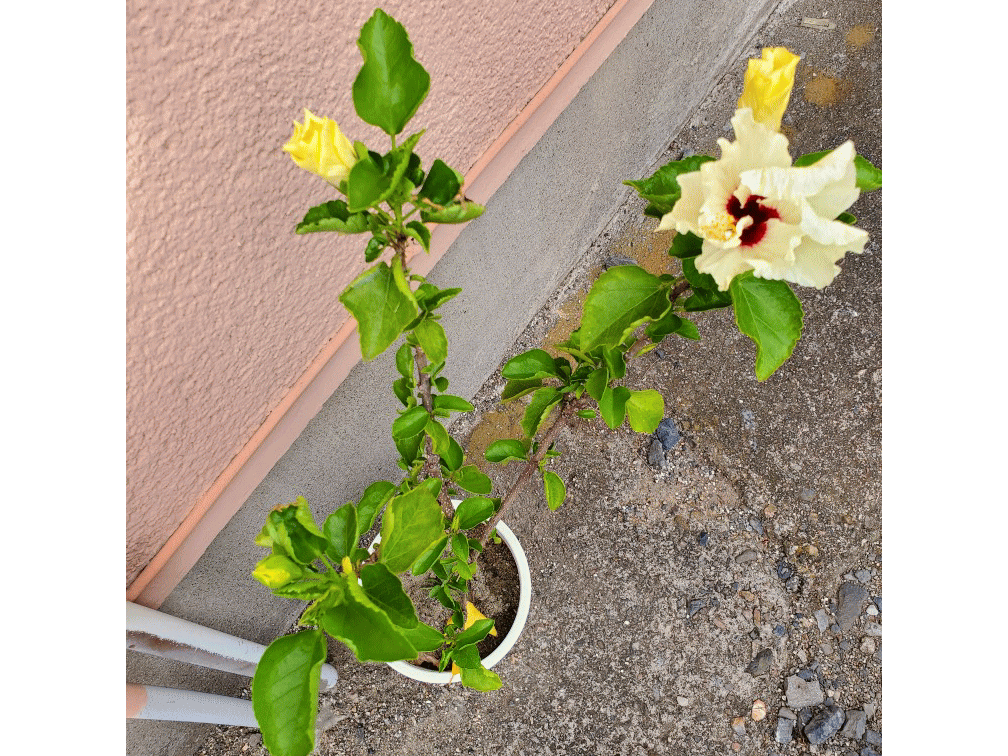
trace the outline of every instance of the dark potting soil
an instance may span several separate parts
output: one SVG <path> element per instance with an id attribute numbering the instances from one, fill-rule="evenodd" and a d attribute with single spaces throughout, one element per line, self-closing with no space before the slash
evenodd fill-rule
<path id="1" fill-rule="evenodd" d="M 469 585 L 470 589 L 468 599 L 486 616 L 495 620 L 496 636 L 489 635 L 477 647 L 482 659 L 490 654 L 505 638 L 516 618 L 520 595 L 520 585 L 517 567 L 510 551 L 504 543 L 497 544 L 490 542 L 476 562 L 479 568 Z M 415 606 L 420 620 L 440 630 L 451 615 L 448 611 L 428 595 L 432 582 L 406 574 L 402 575 L 404 588 Z M 426 668 L 437 669 L 434 665 L 423 663 Z"/>

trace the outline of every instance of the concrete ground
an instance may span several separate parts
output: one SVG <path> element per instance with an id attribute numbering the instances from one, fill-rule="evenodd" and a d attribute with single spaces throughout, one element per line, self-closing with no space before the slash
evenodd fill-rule
<path id="1" fill-rule="evenodd" d="M 529 555 L 533 582 L 532 610 L 519 644 L 496 668 L 505 688 L 490 694 L 417 684 L 380 665 L 359 665 L 346 648 L 333 643 L 329 660 L 340 672 L 340 685 L 322 698 L 318 754 L 506 753 L 511 754 L 794 754 L 811 750 L 798 731 L 821 707 L 798 695 L 832 699 L 849 720 L 845 730 L 816 747 L 819 754 L 881 753 L 881 191 L 861 197 L 850 210 L 872 237 L 862 256 L 849 255 L 835 283 L 823 291 L 799 290 L 806 316 L 803 337 L 789 363 L 762 385 L 753 377 L 754 345 L 738 333 L 725 311 L 699 316 L 700 343 L 672 339 L 631 366 L 627 386 L 660 389 L 681 440 L 662 454 L 649 436 L 591 421 L 557 441 L 563 455 L 552 467 L 568 484 L 568 500 L 557 513 L 548 512 L 539 491 L 528 489 L 505 518 Z M 717 154 L 716 137 L 728 136 L 746 62 L 764 46 L 786 46 L 803 57 L 784 128 L 794 156 L 836 146 L 848 138 L 877 166 L 881 161 L 881 2 L 797 1 L 766 5 L 736 28 L 737 44 L 715 67 L 702 96 L 683 113 L 638 112 L 637 117 L 675 125 L 627 179 L 643 176 L 681 154 Z M 587 239 L 551 286 L 552 297 L 517 329 L 518 339 L 506 355 L 476 356 L 500 364 L 513 353 L 561 340 L 575 324 L 585 291 L 612 257 L 630 257 L 653 271 L 676 270 L 635 192 L 620 189 L 596 228 L 582 218 L 572 225 Z M 321 511 L 354 495 L 324 495 L 324 482 L 298 469 L 305 459 L 344 459 L 337 403 L 329 407 L 253 496 L 264 508 L 302 493 Z M 129 753 L 264 754 L 257 730 L 135 722 L 127 725 Z M 592 88 L 612 86 L 618 71 L 655 52 L 671 12 L 658 2 L 569 108 L 571 120 L 592 105 Z M 512 412 L 495 404 L 503 383 L 496 372 L 474 394 L 478 412 L 456 425 L 474 456 L 494 433 L 516 421 Z M 128 679 L 248 695 L 241 679 L 189 670 L 128 658 Z M 566 113 L 489 204 L 506 206 L 571 137 Z M 298 613 L 296 602 L 266 602 L 250 592 L 248 602 L 270 613 L 261 624 L 245 618 L 220 628 L 266 643 Z M 197 621 L 214 588 L 212 579 L 196 574 L 178 589 L 164 609 Z M 384 461 L 357 458 L 364 479 L 382 475 Z M 651 67 L 635 79 L 662 91 L 662 71 Z M 780 743 L 790 715 L 799 720 L 791 743 Z M 451 249 L 431 279 L 454 271 Z M 479 241 L 476 224 L 459 239 L 461 243 Z M 461 299 L 445 322 L 472 306 Z M 505 485 L 514 468 L 494 473 Z M 221 538 L 252 537 L 237 530 Z"/>

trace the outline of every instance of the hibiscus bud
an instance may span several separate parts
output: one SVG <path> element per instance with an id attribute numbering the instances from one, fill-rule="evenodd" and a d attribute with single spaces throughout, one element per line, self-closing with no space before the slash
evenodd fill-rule
<path id="1" fill-rule="evenodd" d="M 294 133 L 282 149 L 290 154 L 295 163 L 302 168 L 320 176 L 334 186 L 346 180 L 357 158 L 351 143 L 341 131 L 335 121 L 328 118 L 318 118 L 305 108 L 305 124 L 294 122 Z"/>
<path id="2" fill-rule="evenodd" d="M 303 576 L 304 570 L 291 560 L 281 554 L 272 554 L 259 562 L 253 572 L 253 577 L 272 590 L 278 589 Z"/>
<path id="3" fill-rule="evenodd" d="M 762 123 L 775 131 L 779 132 L 783 115 L 788 103 L 794 83 L 796 67 L 800 58 L 783 47 L 762 49 L 762 59 L 749 59 L 746 73 L 743 93 L 738 102 L 738 108 L 751 108 L 755 122 Z"/>

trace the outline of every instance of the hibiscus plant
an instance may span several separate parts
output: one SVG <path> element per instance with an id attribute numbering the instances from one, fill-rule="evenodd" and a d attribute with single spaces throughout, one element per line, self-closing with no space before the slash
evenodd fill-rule
<path id="1" fill-rule="evenodd" d="M 764 381 L 786 361 L 802 333 L 803 311 L 789 284 L 821 288 L 831 283 L 846 252 L 861 252 L 868 238 L 846 211 L 863 191 L 881 187 L 881 172 L 854 152 L 853 143 L 792 160 L 780 128 L 799 59 L 783 48 L 764 49 L 761 59 L 750 61 L 733 124 L 736 141 L 719 140 L 721 158 L 695 156 L 669 163 L 644 180 L 628 181 L 648 203 L 644 214 L 660 219 L 658 230 L 676 230 L 669 254 L 681 261 L 681 275 L 654 275 L 634 265 L 611 267 L 596 280 L 586 298 L 579 328 L 555 347 L 564 357 L 532 348 L 504 364 L 502 403 L 527 397 L 520 438 L 495 440 L 484 453 L 490 463 L 518 462 L 522 468 L 509 489 L 495 496 L 493 481 L 472 464 L 445 424 L 454 413 L 472 412 L 471 402 L 447 392 L 448 343 L 437 311 L 461 289 L 440 289 L 407 267 L 407 249 L 413 242 L 429 253 L 431 223 L 462 223 L 479 216 L 484 208 L 464 197 L 462 175 L 439 159 L 425 169 L 415 150 L 423 131 L 396 141 L 427 95 L 430 77 L 417 60 L 404 27 L 378 9 L 361 29 L 358 45 L 364 62 L 351 91 L 359 118 L 387 133 L 391 143 L 384 153 L 347 139 L 334 121 L 308 112 L 284 148 L 298 165 L 322 177 L 342 196 L 311 208 L 296 228 L 298 234 L 325 232 L 370 235 L 363 254 L 368 267 L 339 297 L 357 322 L 363 357 L 370 360 L 399 341 L 392 392 L 403 407 L 390 428 L 404 478 L 371 483 L 358 501 L 341 506 L 318 525 L 305 499 L 273 509 L 255 542 L 271 551 L 256 567 L 253 575 L 277 595 L 311 602 L 298 621 L 308 629 L 276 639 L 266 650 L 253 677 L 252 702 L 267 747 L 274 756 L 302 756 L 312 750 L 321 666 L 326 656 L 325 633 L 344 643 L 361 662 L 421 660 L 458 675 L 462 685 L 485 691 L 500 688 L 501 678 L 483 666 L 475 646 L 496 628 L 468 599 L 468 585 L 500 518 L 523 485 L 540 479 L 547 508 L 555 511 L 567 497 L 563 480 L 548 468 L 560 430 L 599 416 L 613 430 L 627 421 L 635 432 L 653 433 L 665 414 L 661 393 L 620 386 L 629 362 L 672 335 L 698 340 L 700 332 L 686 314 L 732 306 L 738 328 L 756 343 L 755 375 Z M 443 606 L 448 618 L 443 628 L 421 622 L 399 576 L 407 572 L 428 579 L 430 600 Z M 373 549 L 359 543 L 380 521 L 380 538 Z"/>

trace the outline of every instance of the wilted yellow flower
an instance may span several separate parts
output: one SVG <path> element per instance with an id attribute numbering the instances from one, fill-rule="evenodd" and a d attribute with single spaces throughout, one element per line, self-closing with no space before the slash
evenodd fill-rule
<path id="1" fill-rule="evenodd" d="M 749 59 L 746 73 L 743 93 L 738 102 L 737 108 L 749 107 L 753 112 L 754 120 L 767 126 L 775 131 L 780 131 L 782 117 L 789 101 L 794 82 L 796 67 L 800 58 L 783 47 L 762 49 L 762 59 Z"/>
<path id="2" fill-rule="evenodd" d="M 328 118 L 318 118 L 306 108 L 304 125 L 294 121 L 294 133 L 282 149 L 290 154 L 295 163 L 302 168 L 321 176 L 334 186 L 347 179 L 350 171 L 357 159 L 353 146 L 334 121 Z"/>

